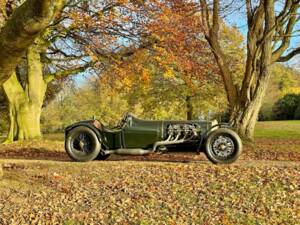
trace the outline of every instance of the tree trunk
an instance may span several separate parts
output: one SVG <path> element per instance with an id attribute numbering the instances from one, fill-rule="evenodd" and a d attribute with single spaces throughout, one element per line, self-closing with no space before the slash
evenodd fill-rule
<path id="1" fill-rule="evenodd" d="M 6 143 L 10 143 L 16 140 L 28 140 L 39 139 L 41 138 L 40 123 L 41 110 L 39 106 L 37 105 L 32 104 L 29 102 L 24 102 L 23 104 L 19 105 L 13 105 L 11 102 L 9 106 L 10 115 L 9 113 L 10 121 L 10 128 L 6 141 Z"/>
<path id="2" fill-rule="evenodd" d="M 252 141 L 254 136 L 254 130 L 257 120 L 260 107 L 261 107 L 262 102 L 261 98 L 251 102 L 247 102 L 247 103 L 248 104 L 244 105 L 237 104 L 235 109 L 232 113 L 230 118 L 230 122 L 235 129 L 236 127 L 236 129 L 240 136 L 244 138 L 245 139 Z"/>
<path id="3" fill-rule="evenodd" d="M 40 61 L 40 55 L 38 51 L 33 47 L 28 50 L 27 57 L 28 66 L 27 79 L 25 90 L 20 83 L 15 72 L 3 85 L 9 105 L 9 109 L 10 127 L 6 142 L 4 143 L 9 143 L 18 140 L 26 140 L 37 139 L 41 138 L 40 119 L 42 106 L 46 91 L 47 84 L 43 79 L 42 69 L 42 65 Z"/>
<path id="4" fill-rule="evenodd" d="M 191 96 L 187 96 L 186 99 L 186 106 L 187 120 L 192 120 L 193 118 L 193 111 L 192 98 Z"/>
<path id="5" fill-rule="evenodd" d="M 255 89 L 253 86 L 248 88 L 248 92 L 252 94 L 247 98 L 240 98 L 234 107 L 231 113 L 230 122 L 236 129 L 241 136 L 245 139 L 252 141 L 254 137 L 254 131 L 255 125 L 257 121 L 260 109 L 262 105 L 263 99 L 266 93 L 267 87 L 268 87 L 270 78 L 269 67 L 268 65 L 262 65 L 261 70 L 256 72 L 257 75 L 253 74 L 253 77 L 259 77 L 259 82 L 255 83 Z"/>

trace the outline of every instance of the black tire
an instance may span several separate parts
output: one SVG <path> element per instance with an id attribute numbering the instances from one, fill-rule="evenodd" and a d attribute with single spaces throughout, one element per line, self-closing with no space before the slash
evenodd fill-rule
<path id="1" fill-rule="evenodd" d="M 205 151 L 206 155 L 211 162 L 218 164 L 229 164 L 235 162 L 239 157 L 242 151 L 242 142 L 238 134 L 232 130 L 230 129 L 224 128 L 220 128 L 209 133 L 205 143 Z"/>
<path id="2" fill-rule="evenodd" d="M 95 132 L 91 129 L 87 127 L 83 126 L 78 126 L 68 132 L 65 142 L 65 149 L 70 158 L 76 161 L 85 162 L 94 160 L 99 154 L 101 149 L 101 145 Z"/>

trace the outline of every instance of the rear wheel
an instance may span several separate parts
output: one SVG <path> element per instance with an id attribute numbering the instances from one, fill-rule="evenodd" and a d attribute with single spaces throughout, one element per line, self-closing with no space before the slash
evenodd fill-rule
<path id="1" fill-rule="evenodd" d="M 101 145 L 99 141 L 97 136 L 93 130 L 87 127 L 83 126 L 79 126 L 71 130 L 67 135 L 65 143 L 65 149 L 67 153 L 70 157 L 71 158 L 76 161 L 84 161 L 82 162 L 94 160 L 99 154 L 101 149 Z"/>
<path id="2" fill-rule="evenodd" d="M 238 158 L 242 151 L 242 142 L 240 138 L 237 133 L 232 130 L 225 128 L 221 128 L 214 131 L 209 134 L 206 140 L 205 147 L 206 154 L 209 160 L 213 162 L 214 163 L 227 164 L 235 162 Z"/>

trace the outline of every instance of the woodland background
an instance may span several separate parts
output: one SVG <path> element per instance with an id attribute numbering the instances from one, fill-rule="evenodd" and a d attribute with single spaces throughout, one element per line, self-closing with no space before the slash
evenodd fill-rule
<path id="1" fill-rule="evenodd" d="M 54 23 L 43 32 L 32 47 L 38 53 L 38 58 L 31 62 L 29 57 L 25 57 L 17 68 L 17 77 L 16 86 L 21 87 L 10 95 L 25 92 L 40 92 L 35 109 L 27 110 L 27 114 L 35 115 L 34 121 L 39 120 L 41 110 L 41 129 L 45 132 L 62 132 L 64 127 L 76 121 L 95 117 L 107 124 L 114 125 L 124 112 L 129 111 L 139 117 L 147 119 L 190 119 L 207 118 L 228 121 L 231 107 L 228 102 L 220 72 L 210 51 L 209 44 L 203 35 L 203 26 L 200 22 L 201 18 L 195 2 L 182 0 L 163 3 L 153 1 L 145 5 L 136 2 L 100 1 L 70 1 L 64 7 L 62 14 Z M 271 77 L 262 106 L 259 112 L 258 120 L 291 120 L 300 118 L 300 79 L 297 58 L 288 64 L 276 64 L 270 69 Z M 220 42 L 230 65 L 236 86 L 242 85 L 247 46 L 243 26 L 232 19 L 234 13 L 242 15 L 243 10 L 234 8 L 233 3 L 224 4 L 220 33 Z M 0 97 L 0 131 L 4 136 L 12 126 L 11 121 L 17 121 L 18 112 L 9 113 L 15 102 L 9 97 L 9 92 L 2 89 Z M 7 1 L 3 9 L 7 18 L 23 1 Z M 40 136 L 37 130 L 24 139 L 29 139 Z M 43 82 L 30 85 L 30 78 Z M 36 64 L 40 67 L 30 72 L 31 64 Z M 31 120 L 26 115 L 22 125 L 26 127 L 26 120 Z M 40 126 L 37 123 L 27 122 L 33 126 Z M 296 37 L 292 47 L 298 43 Z M 21 139 L 15 136 L 9 139 Z M 19 124 L 15 127 L 23 127 Z"/>

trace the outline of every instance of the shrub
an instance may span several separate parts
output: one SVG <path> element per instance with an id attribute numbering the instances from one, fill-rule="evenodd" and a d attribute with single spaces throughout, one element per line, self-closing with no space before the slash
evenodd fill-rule
<path id="1" fill-rule="evenodd" d="M 299 100 L 298 107 L 297 106 L 296 110 L 294 114 L 294 119 L 296 120 L 300 120 L 300 102 Z"/>
<path id="2" fill-rule="evenodd" d="M 274 118 L 276 120 L 292 120 L 295 118 L 295 114 L 298 107 L 300 103 L 300 95 L 294 94 L 287 94 L 282 98 L 278 100 L 275 104 L 273 108 Z"/>

